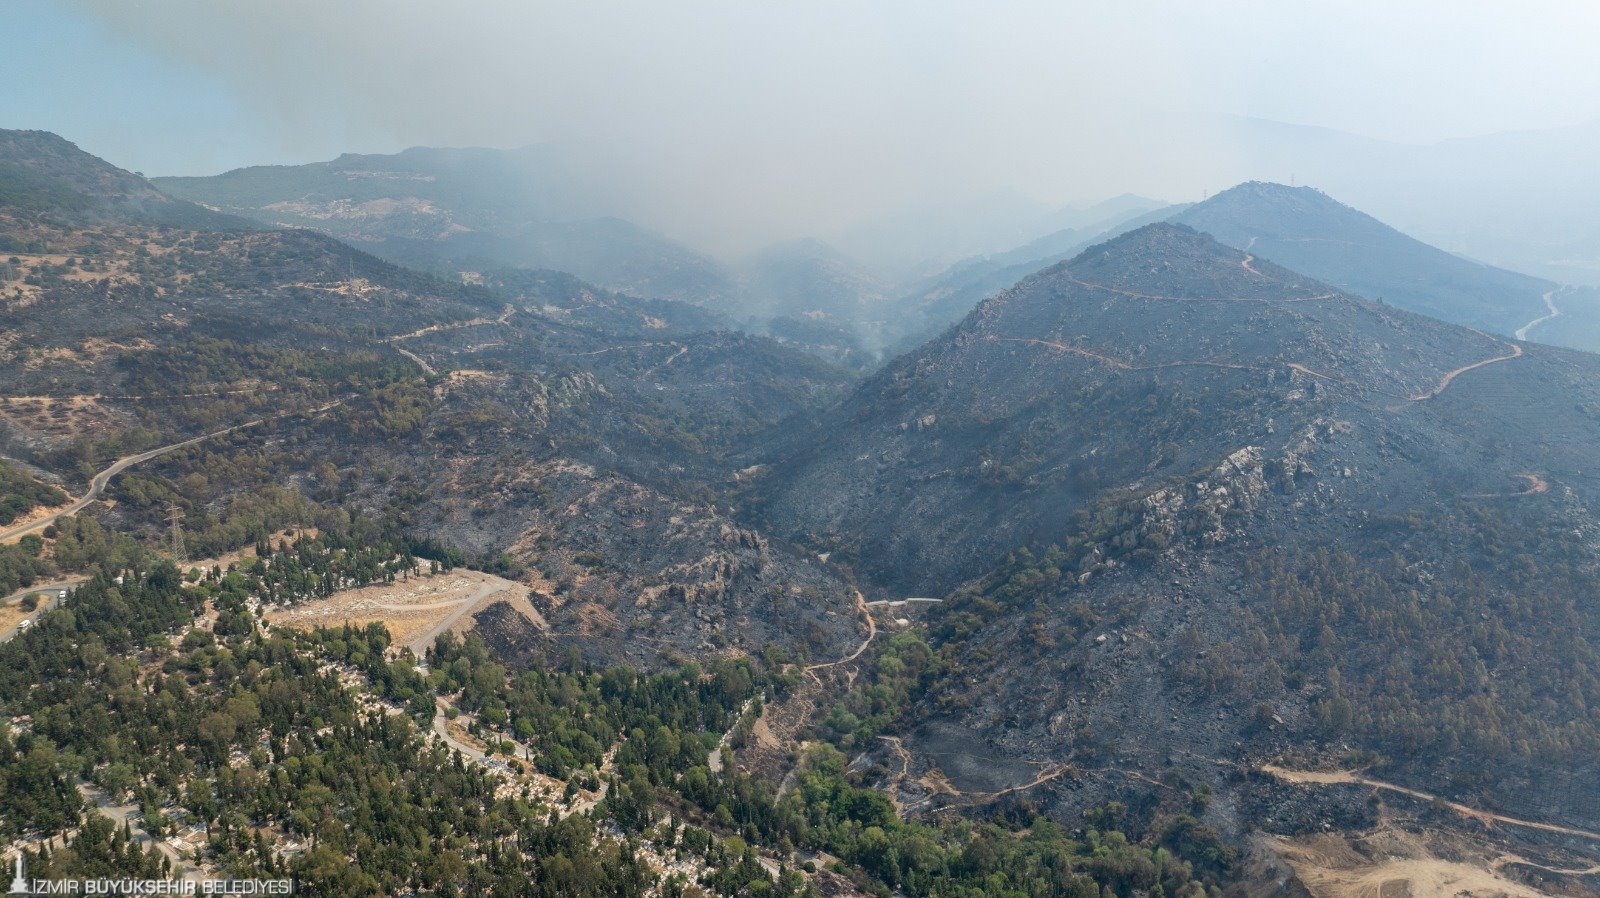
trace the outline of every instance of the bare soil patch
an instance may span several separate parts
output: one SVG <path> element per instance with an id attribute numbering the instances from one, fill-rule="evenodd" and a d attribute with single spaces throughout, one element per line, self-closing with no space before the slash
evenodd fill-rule
<path id="1" fill-rule="evenodd" d="M 271 623 L 307 629 L 349 623 L 359 625 L 375 622 L 383 624 L 390 632 L 396 645 L 413 644 L 424 637 L 430 642 L 438 633 L 459 623 L 466 627 L 472 626 L 471 612 L 493 600 L 518 598 L 526 605 L 526 587 L 513 581 L 477 571 L 458 570 L 447 573 L 344 591 L 327 598 L 269 611 L 266 619 Z"/>
<path id="2" fill-rule="evenodd" d="M 1287 863 L 1314 898 L 1499 898 L 1536 898 L 1551 894 L 1510 877 L 1488 853 L 1448 850 L 1449 857 L 1425 838 L 1385 826 L 1373 832 L 1352 837 L 1336 834 L 1325 834 L 1295 838 L 1270 837 L 1267 844 Z"/>

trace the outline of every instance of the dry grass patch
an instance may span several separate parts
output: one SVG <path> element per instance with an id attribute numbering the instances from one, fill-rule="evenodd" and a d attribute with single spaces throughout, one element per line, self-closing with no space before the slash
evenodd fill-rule
<path id="1" fill-rule="evenodd" d="M 477 571 L 458 570 L 452 572 L 343 591 L 327 598 L 269 611 L 266 619 L 271 623 L 307 629 L 345 624 L 381 623 L 388 629 L 396 645 L 425 643 L 463 619 L 470 625 L 469 612 L 498 598 L 521 597 L 525 603 L 526 587 L 513 581 Z"/>

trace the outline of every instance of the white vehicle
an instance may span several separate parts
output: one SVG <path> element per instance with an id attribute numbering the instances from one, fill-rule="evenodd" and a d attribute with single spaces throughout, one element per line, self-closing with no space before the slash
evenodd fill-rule
<path id="1" fill-rule="evenodd" d="M 20 630 L 26 629 L 31 626 L 33 622 L 29 619 L 25 619 L 19 623 L 18 628 Z"/>

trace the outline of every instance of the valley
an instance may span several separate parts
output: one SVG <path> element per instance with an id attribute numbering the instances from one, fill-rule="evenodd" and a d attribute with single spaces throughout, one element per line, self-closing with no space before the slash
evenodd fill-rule
<path id="1" fill-rule="evenodd" d="M 1525 340 L 1569 323 L 1561 287 L 1436 252 L 1316 192 L 1252 182 L 1181 209 L 1131 199 L 899 293 L 820 242 L 785 245 L 726 270 L 634 230 L 484 192 L 506 155 L 419 151 L 152 184 L 55 140 L 10 136 L 0 149 L 55 178 L 51 203 L 0 204 L 0 236 L 38 249 L 0 304 L 1 587 L 11 596 L 73 584 L 71 597 L 0 609 L 0 789 L 5 840 L 54 877 L 118 863 L 155 873 L 293 875 L 329 895 L 516 893 L 529 881 L 558 895 L 1258 896 L 1595 895 L 1600 888 L 1600 641 L 1597 443 L 1600 439 L 1600 356 Z M 926 337 L 875 364 L 862 351 L 873 340 Z"/>

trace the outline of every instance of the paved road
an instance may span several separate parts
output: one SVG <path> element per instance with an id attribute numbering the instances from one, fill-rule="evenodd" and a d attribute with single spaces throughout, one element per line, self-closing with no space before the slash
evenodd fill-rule
<path id="1" fill-rule="evenodd" d="M 436 698 L 436 713 L 433 720 L 433 731 L 442 738 L 448 746 L 458 751 L 466 758 L 472 761 L 482 762 L 486 756 L 483 751 L 467 743 L 458 740 L 450 733 L 446 713 L 449 704 L 442 698 Z"/>
<path id="2" fill-rule="evenodd" d="M 177 850 L 163 840 L 156 840 L 142 828 L 142 814 L 138 804 L 117 804 L 102 790 L 91 783 L 80 781 L 77 786 L 80 794 L 102 814 L 111 820 L 118 829 L 127 828 L 136 842 L 147 849 L 153 846 L 168 859 L 176 876 L 188 879 L 197 878 L 195 873 Z"/>
<path id="3" fill-rule="evenodd" d="M 427 649 L 433 646 L 438 636 L 455 625 L 461 618 L 484 599 L 501 592 L 509 591 L 510 587 L 503 582 L 490 581 L 482 584 L 472 595 L 459 601 L 447 603 L 434 603 L 435 606 L 442 604 L 453 604 L 458 606 L 457 610 L 447 615 L 436 624 L 413 639 L 409 646 L 416 658 L 421 659 L 425 657 Z M 418 606 L 408 606 L 413 609 Z"/>
<path id="4" fill-rule="evenodd" d="M 85 576 L 39 585 L 17 592 L 6 598 L 2 604 L 8 605 L 32 593 L 43 593 L 47 597 L 36 610 L 0 635 L 0 644 L 7 642 L 17 635 L 24 621 L 34 621 L 47 612 L 60 605 L 60 591 L 75 589 L 88 580 Z"/>
<path id="5" fill-rule="evenodd" d="M 239 430 L 255 426 L 265 422 L 303 413 L 297 412 L 287 412 L 278 415 L 256 419 L 186 440 L 122 458 L 94 476 L 86 494 L 68 506 L 45 517 L 0 531 L 0 543 L 49 526 L 61 518 L 75 514 L 97 499 L 115 476 L 130 467 L 179 449 Z M 304 414 L 317 414 L 339 405 L 344 400 L 337 400 Z"/>

